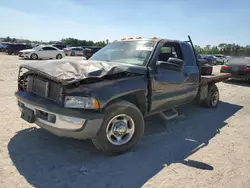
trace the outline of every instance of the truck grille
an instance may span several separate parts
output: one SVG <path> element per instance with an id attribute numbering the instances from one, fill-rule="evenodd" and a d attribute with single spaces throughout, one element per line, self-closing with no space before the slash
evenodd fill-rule
<path id="1" fill-rule="evenodd" d="M 37 95 L 51 100 L 57 103 L 61 103 L 62 99 L 62 88 L 60 84 L 54 82 L 49 80 L 42 77 L 37 76 L 33 75 L 29 75 L 22 77 L 22 79 L 19 78 L 19 90 L 23 90 L 26 91 L 31 92 Z"/>

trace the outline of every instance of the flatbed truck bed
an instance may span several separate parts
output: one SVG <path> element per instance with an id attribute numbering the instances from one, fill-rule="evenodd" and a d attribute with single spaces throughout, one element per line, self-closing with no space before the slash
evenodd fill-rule
<path id="1" fill-rule="evenodd" d="M 231 74 L 229 73 L 214 73 L 216 74 L 208 75 L 201 75 L 200 86 L 208 85 L 209 84 L 216 83 L 226 80 L 231 77 Z"/>

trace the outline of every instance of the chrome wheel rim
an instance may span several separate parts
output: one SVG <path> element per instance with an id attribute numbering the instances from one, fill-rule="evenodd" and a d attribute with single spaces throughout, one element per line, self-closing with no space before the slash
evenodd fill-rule
<path id="1" fill-rule="evenodd" d="M 63 56 L 59 54 L 57 57 L 57 59 L 61 59 L 62 57 Z"/>
<path id="2" fill-rule="evenodd" d="M 219 96 L 218 92 L 214 92 L 212 96 L 212 106 L 216 106 L 219 100 Z"/>
<path id="3" fill-rule="evenodd" d="M 32 59 L 36 59 L 36 54 L 32 54 Z"/>
<path id="4" fill-rule="evenodd" d="M 125 114 L 119 114 L 112 118 L 109 122 L 106 129 L 106 136 L 110 143 L 111 143 L 114 145 L 122 145 L 130 141 L 134 134 L 135 130 L 135 124 L 132 118 L 129 116 Z"/>

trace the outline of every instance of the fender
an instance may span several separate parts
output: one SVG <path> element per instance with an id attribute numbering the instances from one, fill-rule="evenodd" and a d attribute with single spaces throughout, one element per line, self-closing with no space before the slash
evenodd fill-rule
<path id="1" fill-rule="evenodd" d="M 101 111 L 106 108 L 109 104 L 116 100 L 126 100 L 134 104 L 141 110 L 143 114 L 147 111 L 147 100 L 148 92 L 147 83 L 147 79 L 146 75 L 133 75 L 128 77 L 111 80 L 104 80 L 88 84 L 82 84 L 75 88 L 67 89 L 66 88 L 65 95 L 78 96 L 87 96 L 96 98 L 99 102 Z"/>

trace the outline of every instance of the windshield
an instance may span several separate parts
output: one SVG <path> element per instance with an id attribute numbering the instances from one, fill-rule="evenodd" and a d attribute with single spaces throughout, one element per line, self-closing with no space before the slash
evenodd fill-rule
<path id="1" fill-rule="evenodd" d="M 106 62 L 112 61 L 124 63 L 128 64 L 132 64 L 142 66 L 146 64 L 153 50 L 156 43 L 156 41 L 148 41 L 144 40 L 146 41 L 129 41 L 115 42 L 108 45 L 103 48 L 94 54 L 89 60 L 102 61 L 108 61 Z"/>

